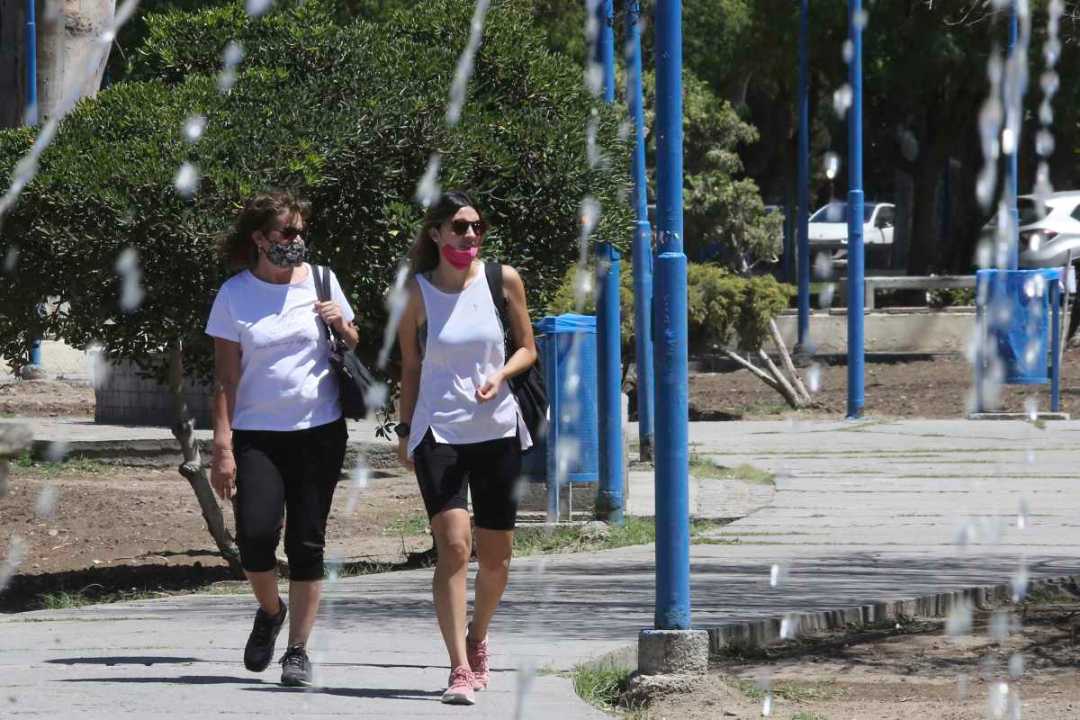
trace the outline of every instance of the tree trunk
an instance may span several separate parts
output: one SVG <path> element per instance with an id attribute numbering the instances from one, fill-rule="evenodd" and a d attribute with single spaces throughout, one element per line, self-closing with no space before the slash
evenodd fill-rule
<path id="1" fill-rule="evenodd" d="M 243 578 L 244 574 L 240 565 L 239 552 L 234 540 L 228 531 L 219 505 L 213 491 L 195 439 L 194 431 L 195 421 L 188 410 L 184 394 L 184 373 L 182 344 L 178 341 L 170 347 L 169 389 L 173 397 L 174 419 L 173 433 L 180 445 L 184 461 L 179 467 L 179 472 L 192 486 L 209 531 L 222 555 L 237 578 Z"/>
<path id="2" fill-rule="evenodd" d="M 116 0 L 46 0 L 50 4 L 63 4 L 63 14 L 48 13 L 38 18 L 39 28 L 39 93 L 40 115 L 43 120 L 51 118 L 62 101 L 69 84 L 77 82 L 78 98 L 94 97 L 101 87 L 109 54 L 108 49 L 103 53 L 98 38 L 114 21 Z"/>
<path id="3" fill-rule="evenodd" d="M 811 404 L 812 400 L 803 383 L 794 365 L 782 336 L 776 324 L 775 319 L 771 319 L 769 323 L 770 333 L 781 359 L 784 368 L 789 375 L 792 383 L 797 394 L 806 406 Z"/>
<path id="4" fill-rule="evenodd" d="M 724 349 L 724 355 L 752 373 L 770 387 L 778 392 L 793 409 L 800 409 L 805 406 L 790 385 L 782 376 L 775 377 L 757 367 L 733 351 Z"/>

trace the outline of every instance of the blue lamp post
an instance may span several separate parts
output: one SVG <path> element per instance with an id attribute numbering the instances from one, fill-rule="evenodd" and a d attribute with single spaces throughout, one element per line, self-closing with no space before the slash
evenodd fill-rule
<path id="1" fill-rule="evenodd" d="M 688 441 L 687 260 L 683 250 L 683 210 L 682 58 L 681 0 L 660 0 L 656 6 L 657 160 L 657 221 L 659 237 L 658 255 L 655 260 L 654 311 L 656 379 L 656 449 L 655 458 L 656 530 L 656 593 L 655 626 L 657 630 L 686 630 L 690 628 L 689 563 Z"/>
<path id="2" fill-rule="evenodd" d="M 652 255 L 652 231 L 648 215 L 648 209 L 642 79 L 642 67 L 640 33 L 640 0 L 630 0 L 627 6 L 626 31 L 627 41 L 627 91 L 630 113 L 633 119 L 635 135 L 635 146 L 632 158 L 632 173 L 634 180 L 633 199 L 637 221 L 633 244 L 633 278 L 635 302 L 635 349 L 637 380 L 637 404 L 640 456 L 644 462 L 653 458 L 654 430 L 654 383 L 652 327 L 653 260 Z"/>
<path id="3" fill-rule="evenodd" d="M 848 389 L 847 418 L 854 419 L 861 417 L 864 404 L 864 248 L 863 225 L 864 206 L 862 154 L 863 148 L 862 105 L 863 92 L 862 79 L 862 46 L 863 14 L 861 0 L 849 0 L 849 21 L 853 53 L 849 68 L 850 83 L 852 88 L 852 104 L 848 112 L 849 156 L 848 229 Z"/>
<path id="4" fill-rule="evenodd" d="M 1007 177 L 1006 190 L 1009 194 L 1008 200 L 1013 221 L 1007 256 L 1008 270 L 1017 270 L 1019 266 L 1019 220 L 1018 197 L 1018 167 L 1019 145 L 1021 136 L 1019 126 L 1013 147 L 1007 158 Z M 1009 28 L 1008 49 L 1007 57 L 1011 58 L 1016 49 L 1019 31 L 1018 13 L 1016 0 L 1011 3 Z"/>
<path id="5" fill-rule="evenodd" d="M 597 514 L 600 519 L 616 524 L 623 523 L 623 484 L 621 379 L 620 294 L 620 255 L 617 249 L 607 242 L 597 247 L 598 273 L 597 325 L 599 459 L 599 488 L 597 498 Z M 605 102 L 613 104 L 615 97 L 614 68 L 614 41 L 612 0 L 603 0 L 596 4 L 599 26 L 595 61 L 603 67 L 603 97 Z"/>
<path id="6" fill-rule="evenodd" d="M 808 89 L 809 0 L 801 0 L 800 25 L 798 47 L 798 145 L 797 156 L 798 254 L 798 319 L 797 352 L 808 351 L 810 303 L 810 257 L 808 232 L 809 200 L 809 128 Z"/>
<path id="7" fill-rule="evenodd" d="M 27 125 L 36 125 L 38 121 L 37 76 L 36 10 L 35 0 L 26 0 L 26 24 L 25 29 L 26 63 L 25 120 Z M 41 338 L 36 338 L 31 342 L 29 365 L 33 368 L 40 368 L 42 363 Z"/>

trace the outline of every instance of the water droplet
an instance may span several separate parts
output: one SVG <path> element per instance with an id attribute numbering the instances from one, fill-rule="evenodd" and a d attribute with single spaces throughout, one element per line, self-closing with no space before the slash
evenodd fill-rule
<path id="1" fill-rule="evenodd" d="M 1021 678 L 1024 672 L 1025 661 L 1024 660 L 1024 655 L 1020 653 L 1015 653 L 1009 657 L 1008 670 L 1010 678 L 1014 680 L 1017 680 Z"/>
<path id="2" fill-rule="evenodd" d="M 11 578 L 24 559 L 26 552 L 26 542 L 17 534 L 13 533 L 10 537 L 6 555 L 0 566 L 0 593 L 6 588 Z"/>
<path id="3" fill-rule="evenodd" d="M 1004 718 L 1007 710 L 1009 694 L 1009 688 L 1008 683 L 1003 682 L 992 683 L 988 690 L 988 713 L 990 717 L 995 719 Z"/>
<path id="4" fill-rule="evenodd" d="M 121 279 L 121 295 L 119 303 L 122 311 L 126 313 L 133 313 L 140 307 L 145 295 L 141 282 L 142 275 L 137 251 L 130 247 L 122 251 L 115 264 L 115 270 Z"/>
<path id="5" fill-rule="evenodd" d="M 369 386 L 365 394 L 365 401 L 366 405 L 369 409 L 369 415 L 386 405 L 389 395 L 389 389 L 387 385 L 381 382 L 375 382 Z"/>
<path id="6" fill-rule="evenodd" d="M 946 621 L 946 633 L 951 636 L 955 637 L 967 635 L 971 633 L 973 619 L 972 621 L 973 610 L 971 605 L 966 602 L 961 602 L 951 608 Z"/>
<path id="7" fill-rule="evenodd" d="M 1012 622 L 1009 613 L 1000 610 L 994 612 L 991 618 L 989 629 L 989 635 L 994 642 L 1003 643 L 1008 640 L 1012 626 Z"/>
<path id="8" fill-rule="evenodd" d="M 43 454 L 43 459 L 47 462 L 55 463 L 62 462 L 69 452 L 69 444 L 65 441 L 53 441 L 48 444 Z"/>
<path id="9" fill-rule="evenodd" d="M 772 716 L 773 696 L 771 691 L 767 692 L 763 701 L 761 714 L 764 717 Z"/>
<path id="10" fill-rule="evenodd" d="M 1029 447 L 1026 451 L 1025 460 L 1028 464 L 1034 464 L 1036 460 L 1036 455 L 1034 450 Z"/>
<path id="11" fill-rule="evenodd" d="M 101 33 L 98 38 L 98 41 L 103 45 L 111 45 L 115 41 L 116 35 L 115 29 L 109 28 Z"/>
<path id="12" fill-rule="evenodd" d="M 1001 151 L 1007 155 L 1013 155 L 1016 151 L 1016 135 L 1013 129 L 1009 127 L 1007 127 L 1002 130 L 1001 137 Z"/>
<path id="13" fill-rule="evenodd" d="M 782 564 L 773 564 L 770 569 L 770 576 L 769 581 L 770 587 L 775 588 L 780 586 L 786 579 L 788 575 L 788 569 L 786 565 Z"/>
<path id="14" fill-rule="evenodd" d="M 826 177 L 830 180 L 835 179 L 838 173 L 840 166 L 840 159 L 837 153 L 829 151 L 824 155 L 824 166 Z"/>
<path id="15" fill-rule="evenodd" d="M 957 687 L 958 699 L 962 702 L 966 700 L 969 692 L 969 677 L 965 674 L 959 674 L 957 677 Z"/>
<path id="16" fill-rule="evenodd" d="M 207 116 L 200 114 L 196 114 L 188 118 L 185 123 L 183 129 L 183 137 L 190 143 L 194 143 L 201 139 L 207 124 Z"/>
<path id="17" fill-rule="evenodd" d="M 1027 569 L 1026 564 L 1022 562 L 1016 573 L 1011 577 L 1010 582 L 1012 590 L 1012 598 L 1013 602 L 1020 602 L 1026 597 L 1028 590 L 1030 578 Z"/>
<path id="18" fill-rule="evenodd" d="M 780 638 L 784 640 L 794 639 L 797 634 L 799 625 L 799 620 L 798 616 L 791 614 L 786 614 L 781 622 L 780 631 Z"/>
<path id="19" fill-rule="evenodd" d="M 450 91 L 450 100 L 447 107 L 446 120 L 448 126 L 453 127 L 458 123 L 465 103 L 468 83 L 473 74 L 475 56 L 481 42 L 485 18 L 490 4 L 490 0 L 477 0 L 470 26 L 470 37 L 458 60 Z"/>
<path id="20" fill-rule="evenodd" d="M 1028 419 L 1033 422 L 1038 419 L 1039 411 L 1039 403 L 1037 398 L 1033 397 L 1028 397 L 1025 401 L 1025 413 Z M 1034 365 L 1034 355 L 1037 353 L 1029 346 L 1025 353 L 1025 361 L 1029 367 Z M 1036 347 L 1038 343 L 1033 343 Z"/>
<path id="21" fill-rule="evenodd" d="M 184 162 L 177 172 L 173 180 L 174 187 L 178 193 L 185 198 L 191 198 L 198 190 L 201 178 L 198 170 L 196 166 L 189 162 Z"/>
<path id="22" fill-rule="evenodd" d="M 816 393 L 820 391 L 821 387 L 821 366 L 814 362 L 807 370 L 807 388 L 810 393 Z"/>
<path id="23" fill-rule="evenodd" d="M 430 157 L 425 171 L 417 186 L 415 194 L 416 199 L 425 210 L 435 204 L 441 195 L 441 189 L 438 180 L 441 163 L 441 154 L 433 153 Z"/>
<path id="24" fill-rule="evenodd" d="M 1029 523 L 1030 509 L 1028 503 L 1025 499 L 1021 499 L 1019 503 L 1019 507 L 1017 515 L 1017 529 L 1022 531 L 1028 528 Z"/>
<path id="25" fill-rule="evenodd" d="M 59 491 L 57 487 L 51 483 L 42 488 L 35 503 L 35 515 L 41 519 L 48 520 L 53 518 L 59 495 Z"/>
<path id="26" fill-rule="evenodd" d="M 245 8 L 248 15 L 252 17 L 259 17 L 266 13 L 273 5 L 273 0 L 246 0 Z"/>
<path id="27" fill-rule="evenodd" d="M 853 90 L 849 84 L 845 84 L 833 92 L 833 105 L 836 115 L 840 118 L 845 117 L 853 102 Z"/>
<path id="28" fill-rule="evenodd" d="M 1055 142 L 1053 134 L 1048 130 L 1044 128 L 1038 131 L 1036 138 L 1036 150 L 1039 155 L 1043 157 L 1048 157 L 1053 154 L 1055 147 Z"/>
<path id="29" fill-rule="evenodd" d="M 818 298 L 818 303 L 819 309 L 827 310 L 832 307 L 836 287 L 834 283 L 826 283 L 821 289 Z"/>
<path id="30" fill-rule="evenodd" d="M 833 276 L 833 260 L 831 254 L 825 252 L 821 252 L 815 255 L 814 266 L 814 273 L 815 279 L 822 280 L 827 280 Z"/>
<path id="31" fill-rule="evenodd" d="M 854 20 L 854 25 L 859 31 L 864 30 L 868 24 L 869 16 L 869 11 L 865 8 L 861 8 L 855 13 Z"/>
<path id="32" fill-rule="evenodd" d="M 17 265 L 19 254 L 19 248 L 15 245 L 10 245 L 7 249 L 4 257 L 3 268 L 4 273 L 10 273 L 14 271 Z"/>

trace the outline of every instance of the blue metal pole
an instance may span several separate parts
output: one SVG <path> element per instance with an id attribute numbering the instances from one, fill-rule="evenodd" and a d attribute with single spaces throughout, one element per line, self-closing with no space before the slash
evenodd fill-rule
<path id="1" fill-rule="evenodd" d="M 683 145 L 681 0 L 658 0 L 655 12 L 657 107 L 657 223 L 659 234 L 659 254 L 655 266 L 654 324 L 657 380 L 655 488 L 656 504 L 656 592 L 655 627 L 661 630 L 681 630 L 690 628 L 689 555 L 688 444 L 687 260 L 683 250 Z"/>
<path id="2" fill-rule="evenodd" d="M 847 417 L 853 419 L 861 417 L 864 404 L 864 248 L 863 225 L 864 221 L 862 101 L 863 96 L 862 53 L 861 0 L 849 0 L 849 20 L 853 54 L 849 68 L 850 82 L 853 91 L 851 108 L 848 113 L 849 147 L 848 238 L 848 392 Z"/>
<path id="3" fill-rule="evenodd" d="M 797 167 L 798 242 L 798 330 L 796 351 L 806 351 L 809 338 L 810 295 L 810 256 L 808 230 L 809 204 L 809 94 L 808 90 L 809 38 L 809 0 L 801 0 L 800 25 L 798 47 L 798 144 Z"/>
<path id="4" fill-rule="evenodd" d="M 26 0 L 26 25 L 25 29 L 26 59 L 26 92 L 25 96 L 26 104 L 25 114 L 26 124 L 33 125 L 38 123 L 37 78 L 37 57 L 35 0 Z"/>
<path id="5" fill-rule="evenodd" d="M 608 243 L 600 243 L 597 248 L 598 291 L 597 310 L 598 410 L 599 426 L 599 485 L 596 503 L 597 518 L 620 526 L 623 522 L 623 462 L 621 382 L 620 273 L 620 252 Z M 614 67 L 614 41 L 612 0 L 604 0 L 597 5 L 600 25 L 595 60 L 603 67 L 603 95 L 605 103 L 613 103 L 615 98 Z"/>
<path id="6" fill-rule="evenodd" d="M 37 74 L 36 12 L 35 0 L 26 0 L 26 25 L 25 29 L 26 63 L 25 122 L 29 125 L 36 125 L 38 121 Z M 41 338 L 35 338 L 32 342 L 30 350 L 29 366 L 40 369 L 42 362 Z"/>
<path id="7" fill-rule="evenodd" d="M 1018 197 L 1018 165 L 1019 147 L 1021 136 L 1019 127 L 1013 150 L 1008 157 L 1008 177 L 1007 190 L 1009 197 L 1010 211 L 1013 217 L 1013 233 L 1009 240 L 1008 257 L 1008 269 L 1015 270 L 1019 268 L 1019 220 Z M 1007 57 L 1011 58 L 1016 49 L 1018 38 L 1018 14 L 1016 0 L 1012 0 L 1011 7 L 1009 30 L 1008 52 Z"/>
<path id="8" fill-rule="evenodd" d="M 1060 412 L 1060 376 L 1061 342 L 1061 283 L 1057 278 L 1050 281 L 1049 295 L 1051 308 L 1052 337 L 1051 350 L 1051 412 Z"/>
<path id="9" fill-rule="evenodd" d="M 652 328 L 653 259 L 652 252 L 652 231 L 648 216 L 648 201 L 645 150 L 640 23 L 640 0 L 630 0 L 627 6 L 626 30 L 627 38 L 627 94 L 635 131 L 635 147 L 632 159 L 632 172 L 634 180 L 633 200 L 637 219 L 632 259 L 635 306 L 635 346 L 640 459 L 644 461 L 652 460 L 654 439 L 654 368 Z"/>

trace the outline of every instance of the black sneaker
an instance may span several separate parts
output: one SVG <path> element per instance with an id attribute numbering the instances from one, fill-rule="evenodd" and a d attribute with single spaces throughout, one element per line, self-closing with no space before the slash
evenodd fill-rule
<path id="1" fill-rule="evenodd" d="M 287 613 L 287 606 L 279 599 L 281 608 L 276 617 L 268 614 L 260 607 L 257 611 L 252 629 L 245 648 L 244 659 L 245 666 L 249 671 L 256 672 L 264 671 L 270 664 L 274 653 L 276 639 L 284 623 Z"/>
<path id="2" fill-rule="evenodd" d="M 281 660 L 282 667 L 281 684 L 287 686 L 301 686 L 308 687 L 312 685 L 312 666 L 303 645 L 290 646 Z"/>

